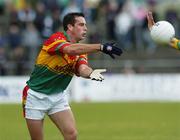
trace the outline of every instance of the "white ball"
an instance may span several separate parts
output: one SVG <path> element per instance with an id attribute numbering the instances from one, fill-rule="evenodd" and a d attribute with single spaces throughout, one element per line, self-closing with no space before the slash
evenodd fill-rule
<path id="1" fill-rule="evenodd" d="M 175 30 L 172 24 L 167 21 L 159 21 L 153 25 L 150 32 L 152 39 L 157 43 L 169 43 L 172 37 L 173 38 L 175 35 Z"/>

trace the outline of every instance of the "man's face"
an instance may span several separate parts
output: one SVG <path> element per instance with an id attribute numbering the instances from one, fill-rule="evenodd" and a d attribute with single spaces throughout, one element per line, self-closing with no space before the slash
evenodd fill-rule
<path id="1" fill-rule="evenodd" d="M 78 41 L 85 39 L 87 33 L 87 29 L 86 22 L 84 17 L 76 17 L 75 20 L 76 20 L 74 26 L 72 26 L 71 30 L 72 28 L 71 32 L 75 40 Z"/>

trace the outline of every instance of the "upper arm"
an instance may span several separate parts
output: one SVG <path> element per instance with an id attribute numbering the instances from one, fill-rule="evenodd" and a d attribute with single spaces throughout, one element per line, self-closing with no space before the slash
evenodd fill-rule
<path id="1" fill-rule="evenodd" d="M 44 41 L 43 47 L 42 49 L 46 51 L 48 53 L 52 55 L 57 54 L 59 55 L 63 53 L 64 48 L 71 45 L 71 43 L 67 42 L 67 39 L 66 38 L 62 33 L 58 32 L 59 33 L 52 34 L 48 39 Z"/>
<path id="2" fill-rule="evenodd" d="M 63 53 L 63 49 L 68 46 L 70 45 L 70 43 L 65 41 L 66 40 L 59 40 L 53 43 L 48 46 L 43 46 L 43 50 L 47 51 L 48 53 L 52 55 L 57 54 L 59 55 Z"/>

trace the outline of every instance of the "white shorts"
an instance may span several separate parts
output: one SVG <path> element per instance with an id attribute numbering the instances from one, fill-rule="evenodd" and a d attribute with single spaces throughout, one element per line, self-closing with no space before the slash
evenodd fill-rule
<path id="1" fill-rule="evenodd" d="M 37 92 L 30 89 L 27 89 L 26 99 L 24 101 L 24 96 L 23 94 L 24 112 L 24 117 L 28 119 L 40 120 L 44 119 L 45 115 L 46 114 L 50 115 L 58 112 L 70 109 L 70 107 L 68 102 L 67 95 L 66 96 L 65 92 L 56 94 L 48 95 Z M 24 95 L 24 92 L 23 93 Z"/>

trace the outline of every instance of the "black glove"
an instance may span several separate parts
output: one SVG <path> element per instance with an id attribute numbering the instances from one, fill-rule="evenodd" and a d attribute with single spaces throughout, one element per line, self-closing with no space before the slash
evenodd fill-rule
<path id="1" fill-rule="evenodd" d="M 105 43 L 101 45 L 101 50 L 102 52 L 107 54 L 111 56 L 111 58 L 115 59 L 115 56 L 113 55 L 118 55 L 119 56 L 123 53 L 122 49 L 121 49 L 115 46 L 117 45 L 114 43 Z"/>

